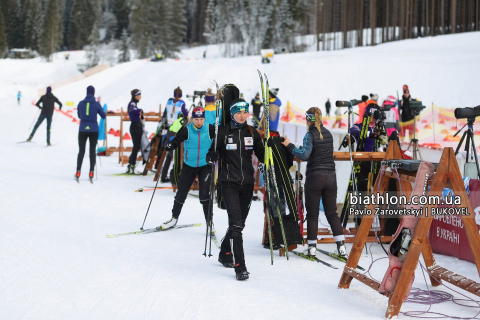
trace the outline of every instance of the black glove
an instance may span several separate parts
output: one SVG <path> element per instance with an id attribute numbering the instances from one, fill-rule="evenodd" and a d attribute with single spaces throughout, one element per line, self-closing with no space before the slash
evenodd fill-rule
<path id="1" fill-rule="evenodd" d="M 218 160 L 219 154 L 216 152 L 210 152 L 212 153 L 208 153 L 206 159 L 209 164 L 212 164 Z"/>
<path id="2" fill-rule="evenodd" d="M 375 138 L 375 136 L 376 136 L 374 132 L 372 132 L 369 134 L 369 138 Z"/>
<path id="3" fill-rule="evenodd" d="M 167 143 L 164 148 L 166 151 L 172 151 L 174 148 L 171 143 Z"/>

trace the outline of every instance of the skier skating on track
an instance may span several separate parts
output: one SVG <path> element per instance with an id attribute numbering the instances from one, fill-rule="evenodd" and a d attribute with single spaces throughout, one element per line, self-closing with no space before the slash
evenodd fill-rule
<path id="1" fill-rule="evenodd" d="M 47 122 L 47 145 L 50 146 L 51 127 L 52 119 L 54 109 L 54 105 L 56 102 L 59 106 L 60 111 L 63 105 L 52 93 L 52 87 L 47 87 L 45 96 L 44 94 L 37 102 L 36 106 L 42 110 L 40 115 L 36 123 L 32 132 L 27 140 L 29 143 L 33 138 L 36 131 L 43 121 L 46 120 Z"/>
<path id="2" fill-rule="evenodd" d="M 242 232 L 249 211 L 254 189 L 254 169 L 252 165 L 252 152 L 263 162 L 265 150 L 263 143 L 256 129 L 250 126 L 246 122 L 248 115 L 249 104 L 241 99 L 237 99 L 230 105 L 231 121 L 227 125 L 219 128 L 217 143 L 218 153 L 213 150 L 213 143 L 207 156 L 207 162 L 214 163 L 220 155 L 223 161 L 223 168 L 219 177 L 219 183 L 229 219 L 229 226 L 222 242 L 218 261 L 228 268 L 235 267 L 236 280 L 245 280 L 249 278 L 245 261 Z"/>
<path id="3" fill-rule="evenodd" d="M 286 146 L 289 152 L 302 161 L 308 160 L 306 171 L 306 179 L 304 187 L 305 201 L 305 205 L 307 212 L 307 238 L 308 248 L 305 253 L 306 255 L 315 256 L 316 252 L 319 210 L 319 203 L 322 198 L 327 220 L 332 230 L 333 235 L 337 245 L 337 253 L 341 256 L 346 256 L 346 249 L 344 243 L 345 238 L 340 220 L 336 212 L 337 186 L 335 166 L 333 155 L 333 138 L 331 133 L 323 126 L 322 119 L 322 114 L 320 108 L 312 107 L 306 113 L 306 119 L 308 130 L 303 140 L 303 148 L 297 148 L 286 136 L 282 143 Z"/>
<path id="4" fill-rule="evenodd" d="M 90 165 L 89 178 L 92 179 L 94 175 L 94 171 L 96 159 L 96 154 L 95 149 L 98 141 L 99 129 L 97 121 L 97 115 L 100 115 L 104 120 L 106 116 L 99 102 L 96 101 L 95 96 L 95 90 L 93 86 L 89 86 L 87 89 L 87 94 L 84 100 L 80 101 L 77 107 L 77 113 L 80 120 L 78 140 L 79 146 L 79 151 L 77 159 L 77 168 L 75 178 L 78 180 L 81 174 L 81 169 L 83 160 L 85 153 L 86 143 L 89 139 Z"/>
<path id="5" fill-rule="evenodd" d="M 184 163 L 181 172 L 178 185 L 178 189 L 175 196 L 172 212 L 172 218 L 159 226 L 163 230 L 173 228 L 177 223 L 183 206 L 191 186 L 194 181 L 196 176 L 198 176 L 199 186 L 199 200 L 203 207 L 203 211 L 207 222 L 209 209 L 209 191 L 211 175 L 211 164 L 207 164 L 206 157 L 208 152 L 212 144 L 215 132 L 214 126 L 210 125 L 205 122 L 205 112 L 204 108 L 198 107 L 192 111 L 192 122 L 178 131 L 174 139 L 165 145 L 165 151 L 171 151 L 179 147 L 183 142 L 184 150 Z"/>
<path id="6" fill-rule="evenodd" d="M 129 158 L 129 163 L 127 169 L 127 174 L 135 174 L 135 167 L 136 163 L 137 155 L 141 148 L 141 142 L 143 131 L 142 120 L 144 119 L 143 114 L 143 110 L 138 108 L 138 104 L 142 97 L 140 89 L 135 89 L 131 91 L 131 100 L 128 106 L 128 113 L 131 123 L 130 128 L 130 132 L 133 144 L 132 152 Z"/>

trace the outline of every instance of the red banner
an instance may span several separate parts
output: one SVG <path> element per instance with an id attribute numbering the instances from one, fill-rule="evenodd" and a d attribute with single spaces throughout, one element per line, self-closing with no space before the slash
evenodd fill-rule
<path id="1" fill-rule="evenodd" d="M 429 239 L 433 252 L 462 259 L 467 261 L 474 262 L 474 258 L 468 241 L 461 216 L 451 215 L 434 216 L 429 233 Z M 475 220 L 480 231 L 480 179 L 470 179 L 469 184 L 469 199 L 475 215 Z"/>

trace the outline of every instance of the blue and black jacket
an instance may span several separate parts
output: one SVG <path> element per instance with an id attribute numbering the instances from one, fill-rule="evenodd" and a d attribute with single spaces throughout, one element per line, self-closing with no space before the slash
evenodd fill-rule
<path id="1" fill-rule="evenodd" d="M 97 114 L 99 114 L 104 120 L 106 116 L 104 111 L 99 102 L 96 101 L 95 97 L 91 94 L 87 94 L 86 98 L 78 104 L 77 109 L 77 113 L 80 120 L 80 124 L 79 131 L 82 132 L 98 132 L 99 130 L 97 119 Z"/>
<path id="2" fill-rule="evenodd" d="M 179 130 L 175 137 L 171 142 L 172 147 L 177 148 L 183 141 L 184 147 L 184 163 L 191 167 L 202 167 L 207 165 L 206 156 L 212 143 L 215 133 L 214 126 L 205 124 L 199 129 L 195 127 L 193 123 L 190 123 Z"/>

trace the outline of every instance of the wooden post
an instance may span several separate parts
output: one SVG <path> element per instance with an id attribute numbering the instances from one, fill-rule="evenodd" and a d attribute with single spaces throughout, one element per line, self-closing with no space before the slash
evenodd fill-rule
<path id="1" fill-rule="evenodd" d="M 120 123 L 120 135 L 119 152 L 119 163 L 121 163 L 123 167 L 122 157 L 123 159 L 123 148 L 124 150 L 123 141 L 123 116 L 124 118 L 123 108 L 121 108 Z"/>
<path id="2" fill-rule="evenodd" d="M 363 46 L 363 18 L 364 0 L 359 0 L 357 1 L 358 5 L 358 23 L 357 46 Z"/>
<path id="3" fill-rule="evenodd" d="M 450 23 L 451 27 L 450 31 L 452 34 L 456 33 L 456 0 L 451 0 L 451 16 Z"/>
<path id="4" fill-rule="evenodd" d="M 371 37 L 371 41 L 370 45 L 373 46 L 376 44 L 376 0 L 370 0 L 370 19 Z"/>
<path id="5" fill-rule="evenodd" d="M 435 36 L 436 32 L 435 31 L 435 0 L 432 1 L 431 10 L 431 29 L 431 35 L 434 36 Z"/>

